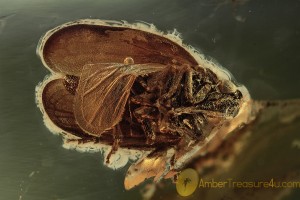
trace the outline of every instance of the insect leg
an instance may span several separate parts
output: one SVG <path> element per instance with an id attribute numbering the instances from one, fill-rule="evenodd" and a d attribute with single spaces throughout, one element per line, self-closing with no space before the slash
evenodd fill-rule
<path id="1" fill-rule="evenodd" d="M 121 130 L 119 125 L 116 125 L 113 129 L 112 133 L 113 135 L 114 141 L 112 145 L 112 147 L 106 158 L 106 163 L 108 164 L 110 163 L 109 159 L 110 160 L 111 155 L 113 155 L 118 149 L 122 134 Z"/>
<path id="2" fill-rule="evenodd" d="M 147 141 L 146 143 L 148 144 L 152 144 L 154 141 L 156 137 L 156 135 L 155 130 L 157 125 L 156 124 L 154 121 L 156 119 L 155 115 L 156 109 L 153 107 L 152 107 L 143 106 L 138 108 L 134 111 L 134 115 L 138 121 L 142 124 L 142 127 L 146 135 Z"/>
<path id="3" fill-rule="evenodd" d="M 203 84 L 198 90 L 197 88 L 195 92 L 193 86 L 194 79 L 193 81 L 193 72 L 190 70 L 188 70 L 185 74 L 185 82 L 184 93 L 186 98 L 188 102 L 195 104 L 197 104 L 203 101 L 211 90 L 212 89 L 211 84 L 207 83 Z"/>
<path id="4" fill-rule="evenodd" d="M 155 103 L 151 102 L 151 99 L 155 98 L 155 94 L 151 93 L 142 93 L 142 94 L 131 97 L 130 100 L 133 103 L 139 105 L 147 106 L 151 106 Z"/>
<path id="5" fill-rule="evenodd" d="M 129 119 L 130 127 L 130 136 L 132 136 L 133 135 L 132 130 L 131 128 L 133 124 L 132 121 L 132 116 L 131 105 L 131 101 L 128 102 L 128 106 L 130 121 Z"/>
<path id="6" fill-rule="evenodd" d="M 186 98 L 188 102 L 193 103 L 193 82 L 192 78 L 193 74 L 191 70 L 188 70 L 185 74 L 185 80 L 184 93 Z"/>
<path id="7" fill-rule="evenodd" d="M 143 88 L 147 91 L 150 91 L 150 89 L 147 84 L 147 83 L 143 78 L 139 76 L 139 77 L 136 78 L 136 82 L 138 82 L 142 87 Z"/>
<path id="8" fill-rule="evenodd" d="M 210 91 L 212 87 L 211 86 L 210 84 L 206 84 L 204 85 L 198 90 L 196 94 L 195 94 L 193 99 L 194 99 L 193 103 L 196 104 L 197 104 L 203 101 L 206 97 Z"/>
<path id="9" fill-rule="evenodd" d="M 173 96 L 176 92 L 178 88 L 180 85 L 181 79 L 182 81 L 183 74 L 182 70 L 178 69 L 175 68 L 174 76 L 171 81 L 171 85 L 169 89 L 165 94 L 161 96 L 160 100 L 166 100 Z"/>
<path id="10" fill-rule="evenodd" d="M 144 121 L 143 119 L 142 126 L 145 132 L 147 139 L 146 143 L 149 144 L 153 144 L 155 140 L 156 136 L 156 134 L 154 130 L 154 126 L 153 125 L 149 119 L 145 119 Z"/>
<path id="11" fill-rule="evenodd" d="M 189 141 L 190 140 L 194 140 L 196 139 L 194 133 L 194 129 L 193 124 L 190 119 L 186 117 L 184 118 L 181 116 L 173 116 L 172 119 L 173 123 L 168 123 L 167 126 L 166 131 L 168 131 L 179 134 L 182 137 L 187 137 Z"/>
<path id="12" fill-rule="evenodd" d="M 198 141 L 204 139 L 204 136 L 203 129 L 206 123 L 206 120 L 204 116 L 200 113 L 198 114 L 194 114 L 190 115 L 190 121 L 192 125 L 194 131 L 193 132 L 193 138 Z"/>

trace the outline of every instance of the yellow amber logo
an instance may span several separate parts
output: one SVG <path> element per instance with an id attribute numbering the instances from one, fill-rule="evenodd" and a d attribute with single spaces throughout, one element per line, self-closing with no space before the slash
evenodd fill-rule
<path id="1" fill-rule="evenodd" d="M 179 174 L 176 184 L 176 187 L 177 191 L 180 196 L 188 196 L 192 194 L 196 189 L 198 187 L 199 179 L 198 172 L 193 169 L 189 168 L 184 170 Z"/>

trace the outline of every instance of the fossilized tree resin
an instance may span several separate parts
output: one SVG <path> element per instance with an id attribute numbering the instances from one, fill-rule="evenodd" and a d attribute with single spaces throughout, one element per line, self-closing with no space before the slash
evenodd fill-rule
<path id="1" fill-rule="evenodd" d="M 184 165 L 187 162 L 200 152 L 214 137 L 223 138 L 242 124 L 251 120 L 251 103 L 250 96 L 246 88 L 241 85 L 232 84 L 232 78 L 229 72 L 212 61 L 205 59 L 205 57 L 189 46 L 184 45 L 179 35 L 176 31 L 167 34 L 157 30 L 153 25 L 141 23 L 131 24 L 124 22 L 87 19 L 67 23 L 48 31 L 41 39 L 37 48 L 37 53 L 41 59 L 43 64 L 52 73 L 44 79 L 36 88 L 36 102 L 43 114 L 45 124 L 51 132 L 61 134 L 64 139 L 64 147 L 88 152 L 101 151 L 106 155 L 110 151 L 112 143 L 103 141 L 111 141 L 111 136 L 109 133 L 101 135 L 98 139 L 89 135 L 84 136 L 74 117 L 72 107 L 74 101 L 71 93 L 68 93 L 64 76 L 80 76 L 83 67 L 89 64 L 106 63 L 123 63 L 125 58 L 130 57 L 134 60 L 134 64 L 155 63 L 166 65 L 178 65 L 185 64 L 197 66 L 211 70 L 224 85 L 225 89 L 230 90 L 234 87 L 240 91 L 243 97 L 239 111 L 235 117 L 222 126 L 214 129 L 206 139 L 178 154 L 178 158 L 175 162 L 173 171 L 179 171 Z M 124 166 L 129 159 L 134 160 L 141 159 L 130 167 L 125 182 L 125 187 L 129 189 L 143 181 L 146 178 L 155 176 L 158 181 L 160 177 L 156 174 L 168 176 L 168 171 L 165 170 L 167 161 L 171 160 L 172 150 L 166 152 L 165 158 L 155 160 L 157 165 L 155 169 L 153 167 L 144 171 L 139 166 L 141 160 L 148 161 L 146 157 L 153 149 L 154 147 L 145 145 L 130 146 L 141 138 L 134 138 L 121 145 L 117 152 L 113 155 L 109 163 L 103 162 L 109 167 L 116 169 Z M 60 114 L 56 106 L 63 108 L 64 112 Z M 154 161 L 149 158 L 149 167 Z M 51 95 L 57 92 L 60 91 L 58 95 Z M 137 171 L 134 169 L 141 169 Z"/>

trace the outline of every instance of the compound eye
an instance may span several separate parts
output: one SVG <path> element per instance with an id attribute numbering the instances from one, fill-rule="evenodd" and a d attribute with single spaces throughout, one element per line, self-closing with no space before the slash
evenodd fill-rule
<path id="1" fill-rule="evenodd" d="M 225 94 L 231 93 L 235 93 L 233 92 L 237 91 L 237 87 L 232 82 L 228 80 L 224 80 L 226 81 L 222 81 L 222 82 L 219 86 L 219 90 L 223 93 L 227 93 Z"/>
<path id="2" fill-rule="evenodd" d="M 130 65 L 134 64 L 134 62 L 133 58 L 130 57 L 126 57 L 124 60 L 124 64 L 126 65 Z"/>

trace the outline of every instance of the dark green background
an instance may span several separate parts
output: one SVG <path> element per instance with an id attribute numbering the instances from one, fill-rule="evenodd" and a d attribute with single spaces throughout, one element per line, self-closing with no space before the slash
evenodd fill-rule
<path id="1" fill-rule="evenodd" d="M 39 39 L 47 30 L 66 22 L 83 18 L 90 18 L 133 21 L 139 20 L 154 24 L 162 31 L 177 29 L 182 35 L 184 42 L 193 46 L 206 55 L 216 60 L 233 74 L 237 81 L 244 84 L 249 90 L 254 99 L 284 99 L 299 98 L 300 68 L 300 0 L 241 0 L 184 0 L 126 0 L 84 0 L 68 0 L 12 0 L 8 1 L 0 0 L 0 200 L 8 200 L 19 199 L 26 200 L 61 199 L 65 200 L 98 199 L 119 199 L 140 198 L 139 188 L 128 191 L 123 190 L 123 180 L 127 167 L 121 170 L 115 171 L 102 166 L 102 156 L 98 153 L 90 154 L 66 150 L 61 147 L 61 138 L 52 134 L 47 130 L 42 121 L 42 116 L 35 104 L 35 86 L 49 73 L 43 66 L 35 54 L 35 49 Z M 172 193 L 176 192 L 173 186 Z"/>

